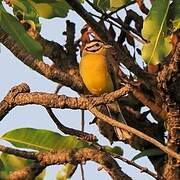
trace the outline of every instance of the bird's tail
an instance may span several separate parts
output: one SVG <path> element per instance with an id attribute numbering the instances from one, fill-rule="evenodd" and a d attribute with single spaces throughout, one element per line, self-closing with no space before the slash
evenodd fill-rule
<path id="1" fill-rule="evenodd" d="M 125 119 L 123 115 L 119 105 L 117 101 L 114 102 L 106 105 L 108 113 L 109 113 L 110 117 L 114 119 L 114 118 L 120 122 L 126 124 L 127 124 Z M 114 126 L 114 130 L 119 140 L 125 140 L 130 139 L 132 135 L 128 131 L 115 127 Z M 112 113 L 112 109 L 116 109 L 116 112 L 118 112 L 118 114 L 113 112 Z"/>

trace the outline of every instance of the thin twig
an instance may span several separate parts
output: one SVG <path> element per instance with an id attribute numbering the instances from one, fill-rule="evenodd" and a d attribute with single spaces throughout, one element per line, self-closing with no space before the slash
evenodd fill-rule
<path id="1" fill-rule="evenodd" d="M 64 133 L 67 134 L 76 136 L 84 140 L 92 142 L 96 142 L 97 140 L 96 136 L 92 135 L 94 134 L 89 134 L 85 132 L 80 131 L 75 129 L 64 126 L 56 117 L 51 109 L 52 108 L 47 108 L 46 106 L 46 109 L 49 115 L 52 119 L 55 124 L 56 124 L 58 129 Z"/>
<path id="2" fill-rule="evenodd" d="M 128 160 L 127 158 L 123 157 L 119 154 L 118 154 L 111 152 L 108 151 L 108 152 L 105 150 L 103 146 L 97 143 L 95 143 L 91 145 L 98 149 L 104 150 L 105 152 L 109 154 L 115 158 L 116 158 L 126 163 L 127 164 L 131 165 L 135 167 L 141 171 L 142 172 L 144 172 L 148 174 L 158 180 L 160 180 L 164 179 L 151 171 L 146 167 L 144 167 L 138 164 L 133 161 Z"/>
<path id="3" fill-rule="evenodd" d="M 124 162 L 137 168 L 142 172 L 144 172 L 148 174 L 158 180 L 161 180 L 164 179 L 151 171 L 146 167 L 144 167 L 138 164 L 133 161 L 131 161 L 125 158 L 120 155 L 113 153 L 109 152 L 109 155 L 110 153 L 113 157 L 118 159 Z"/>
<path id="4" fill-rule="evenodd" d="M 84 116 L 85 116 L 84 110 L 81 110 L 81 131 L 84 132 L 85 120 Z M 83 165 L 81 162 L 80 166 L 82 178 L 82 180 L 85 180 L 84 170 Z"/>
<path id="5" fill-rule="evenodd" d="M 145 134 L 140 131 L 133 128 L 125 124 L 119 122 L 103 114 L 99 111 L 98 111 L 96 107 L 90 106 L 89 107 L 89 111 L 91 112 L 97 117 L 103 121 L 113 126 L 114 127 L 116 127 L 127 131 L 147 141 L 154 145 L 172 157 L 176 158 L 176 159 L 180 160 L 180 155 L 166 146 L 165 146 L 153 138 Z"/>
<path id="6" fill-rule="evenodd" d="M 57 94 L 58 94 L 58 93 L 63 86 L 60 82 L 56 88 L 55 92 L 53 93 Z"/>
<path id="7" fill-rule="evenodd" d="M 82 180 L 85 180 L 85 178 L 83 166 L 81 162 L 80 166 L 82 178 Z"/>
<path id="8" fill-rule="evenodd" d="M 28 151 L 16 149 L 15 148 L 7 147 L 6 146 L 0 145 L 0 151 L 6 153 L 11 154 L 24 158 L 31 159 L 32 160 L 36 160 L 35 156 L 36 152 L 32 151 Z"/>
<path id="9" fill-rule="evenodd" d="M 89 1 L 89 0 L 86 0 L 88 4 L 98 12 L 103 15 L 106 19 L 104 19 L 106 21 L 114 24 L 115 21 L 119 25 L 120 23 L 121 27 L 120 26 L 117 27 L 123 30 L 122 31 L 126 32 L 127 34 L 129 34 L 131 37 L 135 38 L 136 40 L 144 44 L 147 42 L 144 39 L 135 29 L 130 26 L 124 23 L 121 19 L 118 19 L 118 20 L 111 15 L 111 14 L 108 14 L 100 9 L 101 9 L 95 6 L 92 2 Z M 130 32 L 127 29 L 131 30 L 133 33 L 136 34 L 137 36 L 135 36 Z M 107 19 L 111 19 L 112 21 L 107 20 Z M 103 19 L 102 18 L 97 16 L 98 18 Z M 93 15 L 94 16 L 94 14 L 91 13 L 91 15 Z M 111 22 L 114 21 L 114 22 Z M 116 25 L 117 26 L 117 25 Z M 140 38 L 139 37 L 140 37 Z"/>
<path id="10" fill-rule="evenodd" d="M 85 122 L 85 115 L 84 110 L 81 110 L 81 131 L 84 132 Z"/>
<path id="11" fill-rule="evenodd" d="M 138 37 L 139 36 L 136 36 L 129 31 L 124 28 L 125 27 L 118 25 L 120 24 L 116 24 L 112 21 L 107 19 L 105 21 L 110 23 L 114 25 L 116 27 L 120 29 L 125 32 L 127 33 L 125 34 L 127 34 L 135 39 L 141 43 L 144 44 L 146 43 L 143 39 Z M 101 17 L 98 17 L 100 16 L 94 14 L 90 12 L 91 15 L 97 18 L 101 19 Z"/>

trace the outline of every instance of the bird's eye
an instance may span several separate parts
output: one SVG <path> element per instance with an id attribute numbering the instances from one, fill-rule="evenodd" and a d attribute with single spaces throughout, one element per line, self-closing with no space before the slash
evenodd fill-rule
<path id="1" fill-rule="evenodd" d="M 96 47 L 99 47 L 101 45 L 98 43 L 97 42 Z"/>

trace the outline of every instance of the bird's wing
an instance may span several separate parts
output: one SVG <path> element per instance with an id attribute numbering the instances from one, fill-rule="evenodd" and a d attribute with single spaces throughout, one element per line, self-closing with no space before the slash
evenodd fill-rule
<path id="1" fill-rule="evenodd" d="M 119 105 L 117 101 L 114 102 L 110 104 L 106 104 L 107 109 L 109 114 L 111 118 L 115 119 L 120 122 L 126 124 L 127 124 L 122 113 Z M 131 138 L 132 137 L 131 133 L 128 132 L 128 131 L 115 127 L 114 128 L 114 132 L 115 130 L 116 136 L 117 136 L 119 140 L 126 140 Z M 112 111 L 115 111 L 119 113 L 115 113 Z"/>
<path id="2" fill-rule="evenodd" d="M 118 65 L 115 61 L 111 52 L 111 49 L 108 49 L 106 53 L 106 62 L 109 74 L 110 74 L 114 87 L 114 90 L 118 89 L 120 85 L 118 78 L 118 70 L 119 66 Z"/>

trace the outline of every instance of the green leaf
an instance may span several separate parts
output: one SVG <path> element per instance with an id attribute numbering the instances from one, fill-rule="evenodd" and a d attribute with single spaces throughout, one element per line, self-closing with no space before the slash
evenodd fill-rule
<path id="1" fill-rule="evenodd" d="M 56 180 L 66 180 L 70 178 L 71 178 L 71 177 L 74 173 L 77 168 L 77 165 L 73 165 L 73 164 L 68 163 L 62 167 L 60 171 L 59 170 L 56 176 Z"/>
<path id="2" fill-rule="evenodd" d="M 1 159 L 0 160 L 0 179 L 6 180 L 8 177 L 8 173 L 7 175 L 6 169 Z"/>
<path id="3" fill-rule="evenodd" d="M 121 147 L 117 146 L 113 147 L 107 146 L 103 146 L 104 150 L 107 152 L 113 153 L 121 155 L 123 155 L 123 149 Z"/>
<path id="4" fill-rule="evenodd" d="M 0 160 L 0 172 L 3 168 L 4 170 L 4 165 L 1 159 Z"/>
<path id="5" fill-rule="evenodd" d="M 166 57 L 168 55 L 172 47 L 167 38 L 167 16 L 169 8 L 169 0 L 164 0 L 160 1 L 158 0 L 153 3 L 153 4 L 149 14 L 146 18 L 143 25 L 142 36 L 147 40 L 151 42 L 144 44 L 142 51 L 142 57 L 147 64 L 153 64 L 155 65 L 161 62 L 165 56 Z"/>
<path id="6" fill-rule="evenodd" d="M 70 7 L 66 2 L 65 0 L 59 0 L 51 2 L 47 1 L 49 0 L 39 1 L 41 2 L 36 1 L 36 2 L 32 0 L 29 0 L 29 1 L 36 10 L 38 13 L 40 17 L 47 18 L 62 17 L 62 18 L 66 17 L 70 8 Z"/>
<path id="7" fill-rule="evenodd" d="M 17 7 L 25 13 L 25 16 L 30 17 L 30 19 L 34 18 L 38 16 L 39 17 L 47 18 L 62 17 L 62 18 L 66 17 L 70 8 L 70 7 L 66 1 L 64 0 L 10 0 L 11 4 L 13 4 L 17 9 Z"/>
<path id="8" fill-rule="evenodd" d="M 133 157 L 132 161 L 134 161 L 145 156 L 157 156 L 165 154 L 164 152 L 159 149 L 155 148 L 151 149 L 145 150 L 141 152 L 135 156 Z"/>
<path id="9" fill-rule="evenodd" d="M 33 2 L 38 3 L 51 3 L 59 1 L 57 0 L 32 0 Z"/>
<path id="10" fill-rule="evenodd" d="M 29 1 L 25 0 L 20 0 L 22 1 L 18 0 L 10 0 L 11 4 L 13 4 L 13 9 L 17 9 L 22 12 L 25 19 L 34 19 L 38 17 L 38 14 L 35 8 L 33 7 Z"/>
<path id="11" fill-rule="evenodd" d="M 173 26 L 173 31 L 175 31 L 180 28 L 180 4 L 179 0 L 174 0 L 171 5 L 170 8 L 169 12 L 170 16 L 170 21 L 172 22 Z"/>
<path id="12" fill-rule="evenodd" d="M 11 2 L 13 5 L 13 12 L 16 17 L 19 18 L 18 15 L 20 15 L 24 18 L 22 19 L 28 21 L 32 20 L 34 22 L 35 28 L 36 31 L 40 32 L 40 27 L 41 25 L 39 23 L 39 15 L 35 8 L 33 7 L 29 1 L 25 0 L 20 0 L 22 1 L 16 0 L 11 0 Z"/>
<path id="13" fill-rule="evenodd" d="M 93 0 L 93 4 L 99 8 L 104 11 L 107 11 L 108 10 L 110 5 L 110 1 L 108 0 Z"/>
<path id="14" fill-rule="evenodd" d="M 9 34 L 10 34 L 13 39 L 23 48 L 28 52 L 34 56 L 35 58 L 42 59 L 42 46 L 36 41 L 29 36 L 26 32 L 23 27 L 17 20 L 17 19 L 5 11 L 2 5 L 0 5 L 0 24 L 1 28 Z"/>
<path id="15" fill-rule="evenodd" d="M 110 0 L 110 10 L 113 11 L 124 5 L 128 4 L 131 0 Z"/>
<path id="16" fill-rule="evenodd" d="M 60 150 L 76 148 L 88 147 L 90 145 L 89 144 L 83 141 L 77 139 L 76 137 L 72 136 L 63 136 L 57 133 L 51 131 L 40 129 L 26 128 L 22 128 L 20 129 L 16 129 L 6 133 L 1 138 L 11 143 L 15 146 L 21 148 L 25 148 L 37 150 L 42 151 L 48 151 L 53 149 Z"/>
<path id="17" fill-rule="evenodd" d="M 11 172 L 19 170 L 24 168 L 28 166 L 33 162 L 32 160 L 28 160 L 20 157 L 17 157 L 17 156 L 4 153 L 2 153 L 1 156 L 1 161 L 3 162 L 4 168 L 4 169 L 0 171 L 0 179 L 7 180 L 9 179 L 9 175 Z M 36 180 L 43 180 L 44 174 L 45 176 L 45 171 L 43 171 L 37 178 L 36 176 Z"/>

